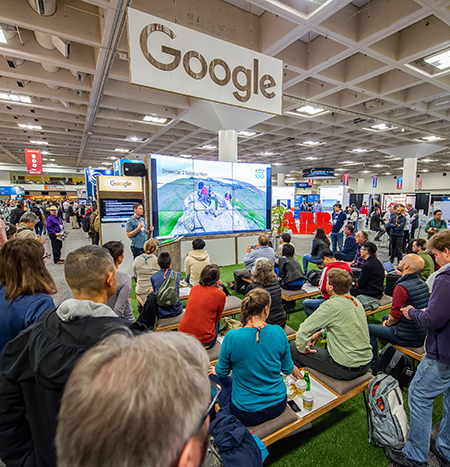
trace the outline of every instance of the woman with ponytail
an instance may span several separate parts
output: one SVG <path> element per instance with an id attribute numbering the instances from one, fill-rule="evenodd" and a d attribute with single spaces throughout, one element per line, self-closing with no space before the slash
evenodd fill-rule
<path id="1" fill-rule="evenodd" d="M 223 341 L 218 362 L 215 367 L 210 367 L 209 375 L 216 375 L 219 379 L 227 377 L 232 372 L 232 383 L 230 407 L 232 413 L 246 426 L 258 425 L 278 416 L 283 412 L 286 406 L 286 388 L 281 373 L 286 374 L 293 373 L 294 377 L 299 377 L 299 370 L 294 365 L 290 354 L 289 345 L 286 335 L 280 326 L 267 324 L 271 302 L 270 294 L 265 289 L 257 288 L 248 293 L 241 305 L 241 320 L 245 327 L 232 330 L 227 333 Z"/>

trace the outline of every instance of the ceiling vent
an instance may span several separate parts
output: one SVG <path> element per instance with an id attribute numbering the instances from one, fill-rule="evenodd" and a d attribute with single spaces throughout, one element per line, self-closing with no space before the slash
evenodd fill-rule
<path id="1" fill-rule="evenodd" d="M 56 4 L 56 0 L 28 0 L 29 5 L 33 8 L 34 11 L 43 16 L 52 16 L 56 11 L 57 6 Z"/>

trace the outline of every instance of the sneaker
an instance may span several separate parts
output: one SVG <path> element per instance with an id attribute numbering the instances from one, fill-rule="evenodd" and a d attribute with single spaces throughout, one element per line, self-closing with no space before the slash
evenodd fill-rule
<path id="1" fill-rule="evenodd" d="M 438 450 L 436 446 L 436 440 L 432 438 L 430 440 L 430 450 L 438 460 L 441 467 L 450 467 L 450 461 L 445 458 Z"/>
<path id="2" fill-rule="evenodd" d="M 384 452 L 387 458 L 391 461 L 394 466 L 399 467 L 428 467 L 428 462 L 424 463 L 413 460 L 406 457 L 403 453 L 401 449 L 397 449 L 388 447 L 384 447 Z"/>
<path id="3" fill-rule="evenodd" d="M 65 261 L 63 260 L 59 260 L 59 261 L 54 264 L 64 264 Z"/>

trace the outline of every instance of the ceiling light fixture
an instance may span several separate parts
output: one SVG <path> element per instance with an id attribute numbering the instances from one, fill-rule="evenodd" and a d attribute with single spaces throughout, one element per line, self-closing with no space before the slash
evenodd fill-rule
<path id="1" fill-rule="evenodd" d="M 108 158 L 108 159 L 112 160 L 116 160 L 119 159 L 115 156 L 111 156 L 109 157 Z"/>
<path id="2" fill-rule="evenodd" d="M 45 141 L 41 141 L 31 140 L 29 141 L 31 144 L 42 145 L 48 145 L 49 143 Z"/>
<path id="3" fill-rule="evenodd" d="M 0 28 L 0 43 L 7 44 L 7 40 L 3 30 L 4 29 Z"/>
<path id="4" fill-rule="evenodd" d="M 351 152 L 358 153 L 362 153 L 370 151 L 367 149 L 361 148 L 357 148 L 350 151 Z"/>
<path id="5" fill-rule="evenodd" d="M 207 150 L 213 150 L 217 149 L 217 146 L 208 144 L 201 146 L 200 149 Z"/>
<path id="6" fill-rule="evenodd" d="M 128 149 L 115 148 L 114 152 L 127 153 L 131 151 Z"/>
<path id="7" fill-rule="evenodd" d="M 363 170 L 363 171 L 360 172 L 362 173 L 369 173 L 371 172 L 367 170 Z"/>
<path id="8" fill-rule="evenodd" d="M 302 143 L 298 143 L 301 145 L 313 146 L 317 146 L 325 144 L 325 143 L 320 142 L 316 141 L 313 141 L 309 140 L 311 141 L 306 141 Z"/>
<path id="9" fill-rule="evenodd" d="M 238 136 L 247 137 L 252 137 L 258 134 L 254 131 L 249 131 L 245 130 L 238 133 Z"/>
<path id="10" fill-rule="evenodd" d="M 130 136 L 126 138 L 127 140 L 135 142 L 142 141 L 146 138 L 143 138 L 135 136 Z"/>
<path id="11" fill-rule="evenodd" d="M 419 159 L 419 162 L 426 162 L 424 163 L 434 162 L 435 160 L 427 158 L 423 159 Z"/>
<path id="12" fill-rule="evenodd" d="M 259 153 L 256 155 L 261 156 L 274 156 L 275 154 L 276 153 L 266 151 L 262 153 Z"/>
<path id="13" fill-rule="evenodd" d="M 17 125 L 21 128 L 24 128 L 32 130 L 42 130 L 42 126 L 29 124 L 19 124 Z"/>
<path id="14" fill-rule="evenodd" d="M 310 115 L 316 115 L 325 111 L 326 110 L 320 107 L 315 107 L 311 105 L 306 105 L 296 109 L 296 112 L 302 113 Z"/>
<path id="15" fill-rule="evenodd" d="M 429 56 L 431 57 L 424 58 L 424 62 L 425 62 L 441 70 L 445 69 L 450 67 L 450 49 L 433 55 Z"/>
<path id="16" fill-rule="evenodd" d="M 187 154 L 180 154 L 180 157 L 187 158 L 191 158 L 194 156 Z"/>
<path id="17" fill-rule="evenodd" d="M 310 156 L 303 159 L 306 160 L 317 160 L 318 158 L 319 157 Z"/>
<path id="18" fill-rule="evenodd" d="M 167 123 L 169 119 L 167 118 L 149 115 L 145 115 L 143 121 L 162 125 Z"/>
<path id="19" fill-rule="evenodd" d="M 12 101 L 16 102 L 31 103 L 31 99 L 29 96 L 25 96 L 13 94 L 0 93 L 0 99 Z"/>
<path id="20" fill-rule="evenodd" d="M 429 170 L 427 169 L 424 169 L 420 170 L 420 172 L 429 172 Z"/>
<path id="21" fill-rule="evenodd" d="M 387 172 L 383 175 L 391 175 L 391 173 L 389 172 Z"/>
<path id="22" fill-rule="evenodd" d="M 432 135 L 428 136 L 422 137 L 422 141 L 423 140 L 430 142 L 438 141 L 444 139 L 443 137 Z"/>
<path id="23" fill-rule="evenodd" d="M 41 155 L 50 155 L 50 152 L 46 151 L 41 151 Z"/>
<path id="24" fill-rule="evenodd" d="M 284 164 L 282 163 L 276 162 L 278 163 L 274 163 L 271 165 L 277 166 L 281 166 Z"/>

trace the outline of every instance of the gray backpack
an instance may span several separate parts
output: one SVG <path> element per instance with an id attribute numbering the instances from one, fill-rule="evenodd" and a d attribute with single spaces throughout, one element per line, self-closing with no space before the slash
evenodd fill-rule
<path id="1" fill-rule="evenodd" d="M 169 276 L 163 283 L 159 289 L 156 295 L 156 299 L 157 305 L 162 306 L 173 306 L 177 304 L 179 300 L 179 296 L 178 292 L 176 276 L 177 272 L 173 271 L 172 270 Z"/>
<path id="2" fill-rule="evenodd" d="M 404 446 L 409 432 L 409 426 L 403 404 L 403 397 L 397 381 L 393 376 L 382 373 L 380 373 L 370 381 L 368 389 L 369 393 L 367 407 L 369 427 L 369 442 L 373 442 L 378 447 L 383 447 L 387 446 L 400 449 Z"/>

